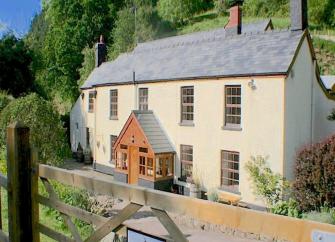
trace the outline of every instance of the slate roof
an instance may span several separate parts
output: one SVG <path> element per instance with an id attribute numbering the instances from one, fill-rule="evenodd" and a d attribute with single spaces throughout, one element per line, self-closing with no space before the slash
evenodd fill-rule
<path id="1" fill-rule="evenodd" d="M 327 89 L 331 90 L 333 86 L 335 83 L 335 76 L 333 75 L 329 75 L 331 76 L 321 76 L 321 80 L 323 84 L 326 88 Z"/>
<path id="2" fill-rule="evenodd" d="M 153 112 L 154 111 L 141 111 L 135 110 L 133 112 L 136 117 L 148 140 L 150 144 L 153 149 L 155 154 L 162 153 L 166 153 L 175 152 L 175 151 L 162 127 Z"/>
<path id="3" fill-rule="evenodd" d="M 88 88 L 101 85 L 112 85 L 132 83 L 135 75 L 135 82 L 145 82 L 186 79 L 196 79 L 210 77 L 246 76 L 279 74 L 286 74 L 293 59 L 304 32 L 300 31 L 262 31 L 232 36 L 225 36 L 225 30 L 222 28 L 214 30 L 166 38 L 149 42 L 138 44 L 134 51 L 120 55 L 115 61 L 103 63 L 100 67 L 95 68 L 81 88 Z"/>

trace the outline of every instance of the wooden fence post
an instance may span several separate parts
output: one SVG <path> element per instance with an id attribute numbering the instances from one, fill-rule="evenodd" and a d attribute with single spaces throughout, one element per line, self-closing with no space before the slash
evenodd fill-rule
<path id="1" fill-rule="evenodd" d="M 34 214 L 34 205 L 32 193 L 32 185 L 37 183 L 33 178 L 33 173 L 32 159 L 29 138 L 30 135 L 29 128 L 18 122 L 17 122 L 10 125 L 7 129 L 7 161 L 8 195 L 8 222 L 9 238 L 11 242 L 35 241 L 36 236 L 32 235 L 37 232 L 35 229 L 36 228 Z"/>

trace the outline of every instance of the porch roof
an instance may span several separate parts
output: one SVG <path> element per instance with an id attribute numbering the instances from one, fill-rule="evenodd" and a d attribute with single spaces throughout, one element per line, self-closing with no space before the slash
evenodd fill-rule
<path id="1" fill-rule="evenodd" d="M 132 112 L 134 113 L 134 114 L 139 123 L 147 138 L 155 154 L 162 153 L 168 153 L 175 152 L 175 150 L 172 145 L 167 135 L 162 127 L 160 123 L 154 114 L 153 111 L 141 111 L 137 110 Z"/>

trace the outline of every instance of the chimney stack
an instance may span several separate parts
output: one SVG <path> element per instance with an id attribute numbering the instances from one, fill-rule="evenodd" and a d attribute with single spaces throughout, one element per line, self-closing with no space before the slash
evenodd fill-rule
<path id="1" fill-rule="evenodd" d="M 242 12 L 241 5 L 243 4 L 243 0 L 233 0 L 229 2 L 231 2 L 230 13 L 229 21 L 227 25 L 225 27 L 227 36 L 228 35 L 237 35 L 241 34 L 242 28 Z"/>
<path id="2" fill-rule="evenodd" d="M 95 66 L 98 67 L 104 62 L 106 61 L 107 52 L 107 48 L 105 42 L 104 44 L 104 39 L 102 35 L 100 37 L 100 41 L 96 44 L 95 49 Z"/>
<path id="3" fill-rule="evenodd" d="M 291 21 L 291 30 L 294 31 L 301 31 L 305 30 L 308 26 L 308 13 L 307 0 L 292 0 L 290 1 Z"/>

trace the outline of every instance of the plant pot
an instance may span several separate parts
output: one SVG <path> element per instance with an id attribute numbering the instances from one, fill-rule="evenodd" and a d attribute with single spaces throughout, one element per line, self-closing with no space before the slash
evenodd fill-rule
<path id="1" fill-rule="evenodd" d="M 78 151 L 77 154 L 77 162 L 81 162 L 79 163 L 83 162 L 84 156 L 82 151 Z"/>
<path id="2" fill-rule="evenodd" d="M 90 154 L 85 154 L 84 157 L 84 164 L 92 164 L 91 154 L 89 153 Z"/>
<path id="3" fill-rule="evenodd" d="M 200 198 L 201 196 L 201 191 L 197 185 L 196 184 L 192 184 L 192 182 L 189 186 L 190 190 L 189 196 L 193 198 Z"/>

